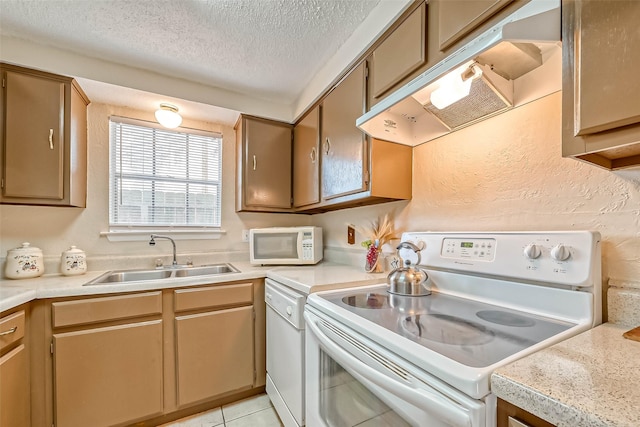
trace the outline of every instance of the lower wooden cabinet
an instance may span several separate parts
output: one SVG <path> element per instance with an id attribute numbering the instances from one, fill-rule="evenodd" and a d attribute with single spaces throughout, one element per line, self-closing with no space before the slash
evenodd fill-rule
<path id="1" fill-rule="evenodd" d="M 243 307 L 176 317 L 177 397 L 179 407 L 204 401 L 233 390 L 248 389 L 252 387 L 254 379 L 253 306 Z"/>
<path id="2" fill-rule="evenodd" d="M 498 399 L 497 408 L 497 427 L 554 427 L 554 425 L 502 399 Z"/>
<path id="3" fill-rule="evenodd" d="M 114 426 L 159 415 L 163 412 L 163 356 L 162 352 L 163 330 L 162 320 L 155 320 L 101 328 L 54 334 L 54 390 L 56 427 Z"/>
<path id="4" fill-rule="evenodd" d="M 26 313 L 25 309 L 0 317 L 0 426 L 31 426 L 30 407 L 30 386 L 29 363 L 29 353 L 25 337 Z"/>
<path id="5" fill-rule="evenodd" d="M 10 351 L 4 350 L 0 362 L 2 409 L 0 426 L 30 426 L 29 418 L 18 418 L 23 413 L 29 416 L 29 407 L 19 406 L 29 402 L 29 381 L 24 381 L 29 363 L 36 367 L 38 378 L 32 398 L 35 403 L 36 425 L 53 425 L 57 427 L 146 426 L 162 424 L 171 420 L 177 414 L 182 417 L 198 411 L 264 390 L 265 369 L 264 280 L 255 280 L 115 295 L 67 298 L 36 302 L 36 323 L 42 325 L 41 335 L 32 338 L 38 350 L 31 363 L 23 345 L 14 344 Z M 5 405 L 12 405 L 12 411 L 4 411 Z"/>

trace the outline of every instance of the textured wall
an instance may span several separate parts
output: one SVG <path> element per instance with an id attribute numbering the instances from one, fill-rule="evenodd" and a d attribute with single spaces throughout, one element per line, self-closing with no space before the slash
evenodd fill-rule
<path id="1" fill-rule="evenodd" d="M 467 230 L 487 231 L 540 230 L 596 230 L 602 234 L 603 276 L 625 281 L 640 281 L 640 171 L 611 172 L 571 159 L 561 158 L 561 94 L 557 93 L 501 115 L 416 147 L 414 153 L 413 197 L 411 201 L 394 203 L 320 215 L 314 221 L 326 228 L 326 245 L 346 249 L 346 223 L 366 226 L 381 213 L 394 212 L 398 230 L 428 231 Z"/>
<path id="2" fill-rule="evenodd" d="M 148 246 L 146 241 L 126 242 L 110 242 L 104 237 L 100 237 L 99 232 L 108 231 L 108 198 L 109 138 L 108 119 L 111 114 L 151 121 L 155 120 L 152 111 L 140 111 L 127 108 L 91 103 L 88 112 L 88 192 L 86 209 L 58 207 L 0 205 L 0 263 L 6 255 L 7 250 L 27 241 L 43 250 L 45 258 L 59 259 L 61 252 L 73 244 L 86 251 L 88 257 L 102 257 L 165 256 L 171 253 L 170 243 L 161 243 L 153 247 Z M 248 252 L 248 244 L 241 242 L 242 229 L 278 225 L 308 224 L 311 217 L 294 215 L 235 213 L 235 132 L 233 128 L 212 123 L 185 120 L 182 126 L 223 133 L 223 198 L 222 227 L 227 233 L 218 240 L 182 240 L 177 243 L 179 253 L 190 253 L 236 251 Z M 56 272 L 47 267 L 46 273 Z"/>

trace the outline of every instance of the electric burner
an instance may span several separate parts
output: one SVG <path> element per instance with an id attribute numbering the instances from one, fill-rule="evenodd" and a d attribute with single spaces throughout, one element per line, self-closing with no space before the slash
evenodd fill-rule
<path id="1" fill-rule="evenodd" d="M 455 345 L 476 345 L 485 344 L 493 340 L 494 333 L 483 326 L 479 324 L 453 316 L 442 314 L 419 315 L 408 316 L 403 319 L 401 323 L 402 328 L 419 339 L 424 339 L 441 343 Z"/>
<path id="2" fill-rule="evenodd" d="M 516 314 L 498 310 L 483 310 L 476 313 L 476 316 L 485 321 L 501 325 L 515 327 L 530 327 L 535 325 L 535 321 L 530 318 Z"/>
<path id="3" fill-rule="evenodd" d="M 350 306 L 359 308 L 370 309 L 381 309 L 390 307 L 389 303 L 388 296 L 384 294 L 370 293 L 360 294 L 345 296 L 341 301 Z"/>

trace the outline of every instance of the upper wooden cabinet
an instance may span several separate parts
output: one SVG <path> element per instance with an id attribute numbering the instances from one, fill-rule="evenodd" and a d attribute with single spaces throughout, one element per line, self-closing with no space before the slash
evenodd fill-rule
<path id="1" fill-rule="evenodd" d="M 255 211 L 274 212 L 290 210 L 292 205 L 292 125 L 280 122 L 242 115 L 236 126 L 237 185 L 236 192 L 236 211 Z"/>
<path id="2" fill-rule="evenodd" d="M 319 141 L 320 137 L 320 106 L 315 106 L 294 128 L 293 155 L 293 206 L 297 208 L 317 203 L 320 201 L 320 147 Z"/>
<path id="3" fill-rule="evenodd" d="M 445 50 L 470 33 L 483 24 L 495 14 L 514 0 L 438 0 L 438 22 L 439 46 L 441 50 Z"/>
<path id="4" fill-rule="evenodd" d="M 365 75 L 367 64 L 363 62 L 349 73 L 328 95 L 322 102 L 321 148 L 322 152 L 321 177 L 322 199 L 326 200 L 366 190 L 367 180 L 367 136 L 355 126 L 355 120 L 365 112 L 366 95 L 366 82 Z"/>
<path id="5" fill-rule="evenodd" d="M 638 77 L 640 58 L 637 47 L 640 43 L 640 33 L 637 26 L 640 21 L 640 2 L 634 0 L 607 2 L 592 0 L 570 0 L 562 3 L 563 44 L 563 155 L 577 158 L 608 169 L 617 169 L 640 165 L 640 81 Z"/>
<path id="6" fill-rule="evenodd" d="M 422 2 L 403 22 L 376 47 L 370 57 L 370 76 L 369 76 L 371 103 L 375 103 L 391 92 L 402 81 L 415 70 L 426 63 L 427 57 L 427 4 Z"/>
<path id="7" fill-rule="evenodd" d="M 2 77 L 1 128 L 2 141 L 1 160 L 2 176 L 0 202 L 8 204 L 24 204 L 86 207 L 87 107 L 89 100 L 74 80 L 70 78 L 6 64 L 0 64 Z"/>

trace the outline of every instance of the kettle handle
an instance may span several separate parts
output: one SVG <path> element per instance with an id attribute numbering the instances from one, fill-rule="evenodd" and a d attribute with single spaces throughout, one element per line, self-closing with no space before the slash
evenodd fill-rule
<path id="1" fill-rule="evenodd" d="M 401 242 L 397 247 L 396 249 L 399 250 L 404 248 L 413 250 L 416 253 L 418 257 L 416 264 L 420 264 L 421 258 L 421 257 L 420 253 L 421 249 L 413 243 L 406 241 L 405 242 Z"/>

